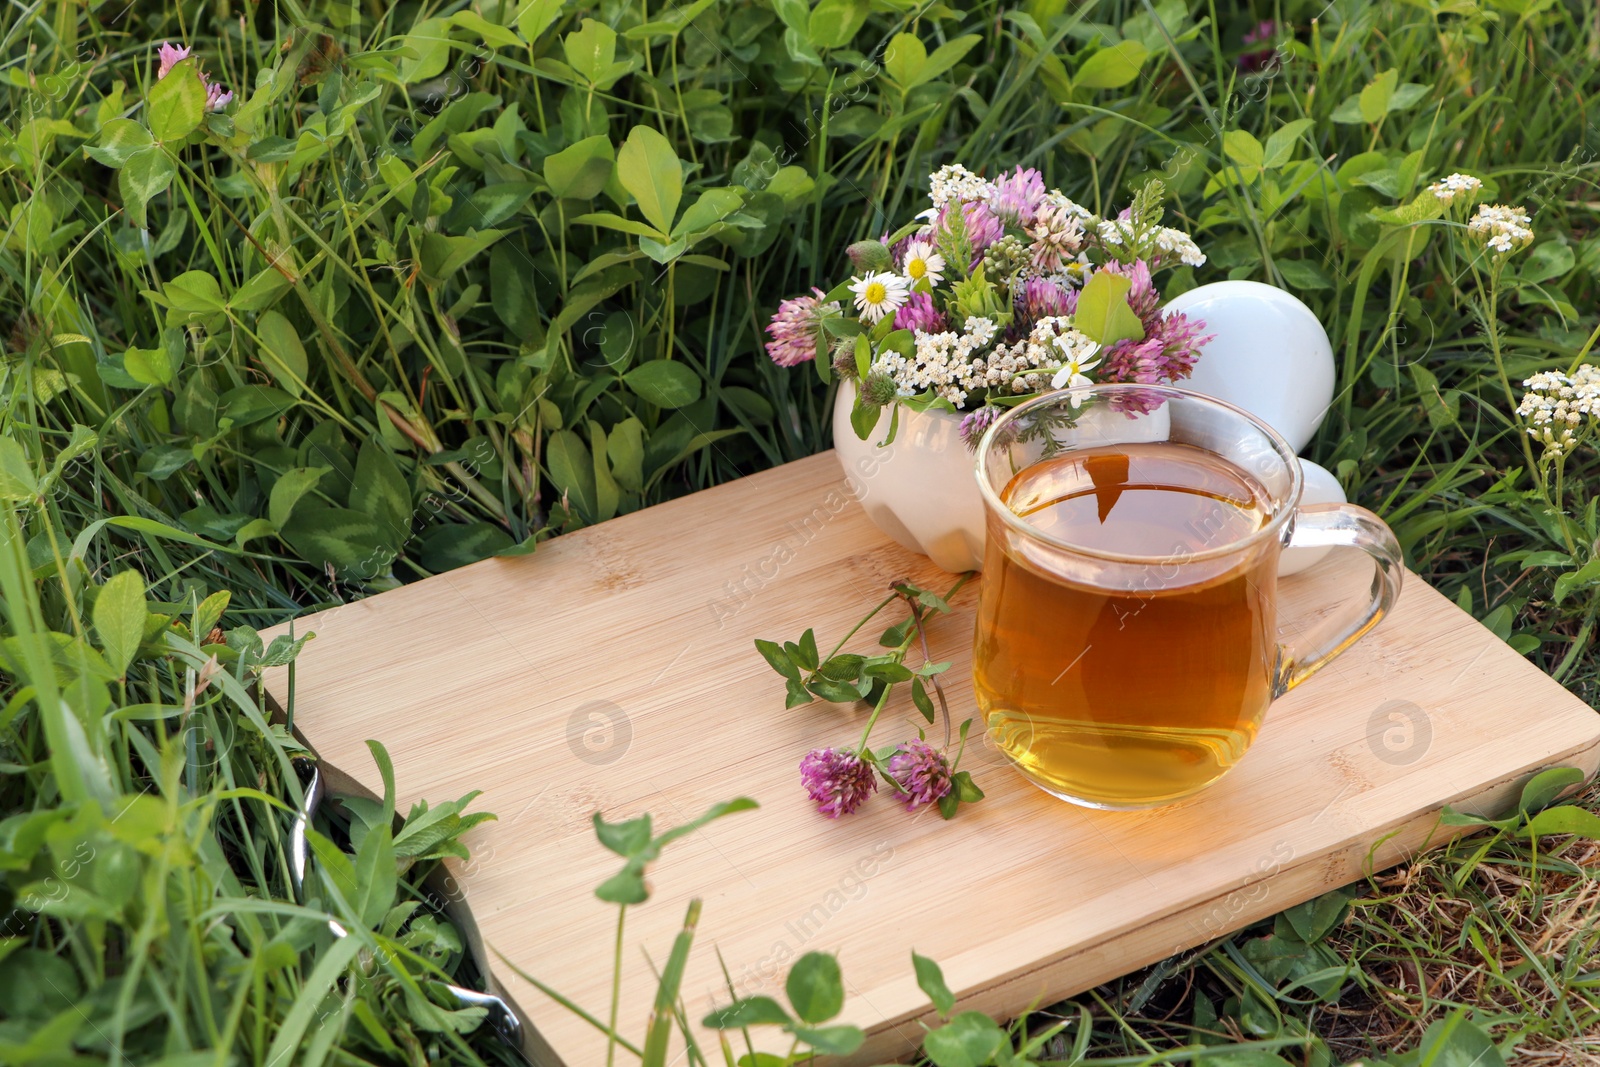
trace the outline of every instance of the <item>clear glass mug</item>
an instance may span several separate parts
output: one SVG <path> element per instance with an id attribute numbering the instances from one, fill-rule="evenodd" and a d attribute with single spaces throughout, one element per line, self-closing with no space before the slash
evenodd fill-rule
<path id="1" fill-rule="evenodd" d="M 1060 798 L 1100 809 L 1153 807 L 1195 793 L 1226 773 L 1247 751 L 1272 700 L 1299 684 L 1375 626 L 1396 601 L 1403 573 L 1401 552 L 1390 529 L 1371 512 L 1349 504 L 1299 507 L 1303 473 L 1290 447 L 1274 430 L 1239 408 L 1188 390 L 1164 386 L 1109 384 L 1045 394 L 1010 409 L 988 429 L 977 448 L 977 476 L 986 512 L 986 551 L 975 640 L 974 683 L 990 739 L 1030 781 Z M 1359 547 L 1372 557 L 1375 572 L 1366 597 L 1297 627 L 1295 640 L 1280 644 L 1277 614 L 1277 563 L 1283 547 Z"/>

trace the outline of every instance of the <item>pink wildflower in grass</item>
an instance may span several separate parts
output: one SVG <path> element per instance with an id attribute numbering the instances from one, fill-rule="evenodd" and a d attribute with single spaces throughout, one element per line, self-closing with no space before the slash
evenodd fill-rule
<path id="1" fill-rule="evenodd" d="M 948 327 L 945 316 L 937 310 L 930 294 L 913 290 L 905 304 L 895 312 L 894 329 L 908 329 L 931 334 L 944 332 Z"/>
<path id="2" fill-rule="evenodd" d="M 162 80 L 172 71 L 177 64 L 189 58 L 192 51 L 188 46 L 174 46 L 164 41 L 158 48 L 158 58 L 157 81 Z M 204 72 L 196 67 L 195 74 L 200 80 L 206 91 L 205 109 L 211 112 L 222 111 L 233 99 L 233 93 L 217 83 L 212 82 Z"/>
<path id="3" fill-rule="evenodd" d="M 831 818 L 854 812 L 877 787 L 872 767 L 850 749 L 814 749 L 804 757 L 800 764 L 802 782 L 810 798 L 817 803 L 819 812 Z"/>
<path id="4" fill-rule="evenodd" d="M 907 741 L 889 761 L 888 773 L 903 792 L 902 796 L 908 811 L 913 811 L 922 806 L 937 804 L 952 788 L 951 770 L 944 755 L 921 739 Z"/>
<path id="5" fill-rule="evenodd" d="M 987 201 L 988 210 L 1006 225 L 1025 228 L 1033 222 L 1035 214 L 1044 202 L 1046 191 L 1040 172 L 1034 169 L 1018 166 L 1014 174 L 1001 176 L 992 183 L 992 190 Z"/>
<path id="6" fill-rule="evenodd" d="M 822 319 L 824 310 L 838 310 L 836 303 L 826 307 L 822 304 L 823 290 L 813 288 L 813 295 L 802 296 L 782 301 L 766 329 L 772 339 L 765 347 L 769 356 L 776 365 L 791 367 L 815 358 L 819 341 L 824 338 Z"/>
<path id="7" fill-rule="evenodd" d="M 1245 71 L 1259 71 L 1273 65 L 1276 49 L 1271 46 L 1253 50 L 1240 55 L 1237 61 L 1238 66 Z M 1277 35 L 1278 28 L 1275 21 L 1267 20 L 1258 23 L 1255 28 L 1243 35 L 1242 42 L 1245 46 L 1260 44 L 1271 45 Z"/>
<path id="8" fill-rule="evenodd" d="M 165 79 L 175 65 L 189 57 L 192 50 L 186 46 L 173 46 L 169 43 L 164 42 L 159 46 L 158 55 L 159 62 L 157 74 L 157 80 Z"/>

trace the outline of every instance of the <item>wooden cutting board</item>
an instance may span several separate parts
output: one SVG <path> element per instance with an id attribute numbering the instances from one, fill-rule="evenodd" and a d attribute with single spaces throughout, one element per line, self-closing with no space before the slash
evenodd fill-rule
<path id="1" fill-rule="evenodd" d="M 325 762 L 334 792 L 382 789 L 364 741 L 381 739 L 394 759 L 402 805 L 483 790 L 478 806 L 500 816 L 468 836 L 473 860 L 452 870 L 469 934 L 600 1017 L 608 1005 L 615 910 L 592 893 L 621 863 L 594 840 L 589 818 L 598 809 L 611 821 L 652 812 L 660 829 L 686 821 L 717 801 L 750 795 L 761 809 L 729 816 L 669 846 L 651 871 L 652 899 L 628 911 L 620 1030 L 641 1041 L 656 979 L 692 897 L 705 905 L 682 996 L 692 1021 L 730 1000 L 717 961 L 719 950 L 741 995 L 780 992 L 790 961 L 813 948 L 839 953 L 848 992 L 843 1018 L 869 1030 L 859 1064 L 905 1056 L 919 1044 L 928 1005 L 913 981 L 911 950 L 939 960 L 962 1005 L 1004 1017 L 1095 985 L 1385 867 L 1450 833 L 1435 824 L 1441 806 L 1500 811 L 1531 772 L 1562 763 L 1592 772 L 1600 758 L 1600 717 L 1413 575 L 1394 613 L 1351 651 L 1275 706 L 1255 748 L 1233 773 L 1196 799 L 1137 814 L 1084 811 L 1031 788 L 979 739 L 964 761 L 988 796 L 947 824 L 933 811 L 910 816 L 882 792 L 854 816 L 834 822 L 818 815 L 800 788 L 796 764 L 810 747 L 854 743 L 866 710 L 818 704 L 784 711 L 782 683 L 751 647 L 754 637 L 794 640 L 809 625 L 827 649 L 900 577 L 942 589 L 950 579 L 870 526 L 830 452 L 564 536 L 517 560 L 491 560 L 299 620 L 296 632 L 315 631 L 296 668 L 294 725 Z M 534 1061 L 585 1067 L 602 1062 L 603 1039 L 487 953 L 482 958 L 521 1017 Z M 1367 584 L 1370 565 L 1341 552 L 1282 586 L 1286 627 Z M 975 585 L 931 629 L 935 659 L 949 659 L 953 711 L 972 713 L 969 671 Z M 920 718 L 908 702 L 888 708 L 874 743 L 913 737 Z M 266 678 L 275 703 L 287 700 L 283 670 Z"/>

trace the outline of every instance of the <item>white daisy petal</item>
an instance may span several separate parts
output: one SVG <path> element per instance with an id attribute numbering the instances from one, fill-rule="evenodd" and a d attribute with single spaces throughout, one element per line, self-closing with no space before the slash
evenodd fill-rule
<path id="1" fill-rule="evenodd" d="M 854 296 L 854 303 L 862 319 L 874 324 L 904 305 L 908 297 L 908 286 L 906 280 L 898 275 L 887 272 L 871 272 L 863 277 L 853 279 L 849 287 Z"/>

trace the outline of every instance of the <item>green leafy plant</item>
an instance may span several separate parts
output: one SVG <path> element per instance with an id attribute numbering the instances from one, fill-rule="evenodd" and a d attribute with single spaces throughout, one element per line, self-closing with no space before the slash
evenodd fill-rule
<path id="1" fill-rule="evenodd" d="M 607 849 L 625 858 L 624 868 L 595 889 L 596 896 L 619 907 L 614 947 L 612 993 L 608 1016 L 603 1022 L 540 980 L 522 971 L 509 960 L 504 961 L 515 973 L 607 1035 L 607 1065 L 613 1063 L 619 1048 L 640 1059 L 647 1067 L 666 1067 L 672 1032 L 684 1015 L 679 993 L 684 972 L 701 911 L 701 902 L 698 898 L 690 902 L 683 925 L 660 976 L 656 997 L 642 1044 L 631 1043 L 617 1031 L 626 915 L 630 906 L 643 904 L 650 898 L 645 876 L 647 866 L 659 857 L 662 847 L 726 815 L 756 808 L 758 804 L 746 797 L 715 804 L 699 817 L 656 835 L 653 831 L 653 819 L 648 813 L 624 822 L 607 823 L 598 811 L 592 816 L 597 840 Z M 704 1062 L 692 1032 L 682 1030 L 693 1060 Z"/>
<path id="2" fill-rule="evenodd" d="M 461 1007 L 443 988 L 469 975 L 460 936 L 424 883 L 442 856 L 468 856 L 460 835 L 490 816 L 463 812 L 472 797 L 432 807 L 420 802 L 396 827 L 392 770 L 382 746 L 372 745 L 386 788 L 382 802 L 347 801 L 348 825 L 322 818 L 306 831 L 315 855 L 316 888 L 297 900 L 288 837 L 303 791 L 293 763 L 307 756 L 281 724 L 270 721 L 251 694 L 262 669 L 290 664 L 306 638 L 276 637 L 269 646 L 247 624 L 221 628 L 231 598 L 227 590 L 177 603 L 154 599 L 141 572 L 121 569 L 98 581 L 83 559 L 94 529 L 68 544 L 58 536 L 29 469 L 12 465 L 12 500 L 0 507 L 0 584 L 5 608 L 0 636 L 0 809 L 0 1058 L 13 1063 L 198 1061 L 223 1057 L 320 1062 L 339 1056 L 476 1064 L 484 1061 L 463 1036 L 479 1029 L 485 1010 Z"/>
<path id="3" fill-rule="evenodd" d="M 752 1026 L 775 1025 L 794 1038 L 791 1050 L 780 1062 L 791 1062 L 800 1058 L 809 1058 L 812 1052 L 828 1055 L 848 1055 L 858 1050 L 866 1038 L 860 1027 L 847 1024 L 826 1025 L 842 1011 L 845 995 L 840 967 L 834 956 L 819 952 L 803 954 L 792 966 L 786 980 L 787 1008 L 771 997 L 757 996 L 743 998 L 706 1016 L 701 1025 L 714 1029 L 748 1031 Z"/>

